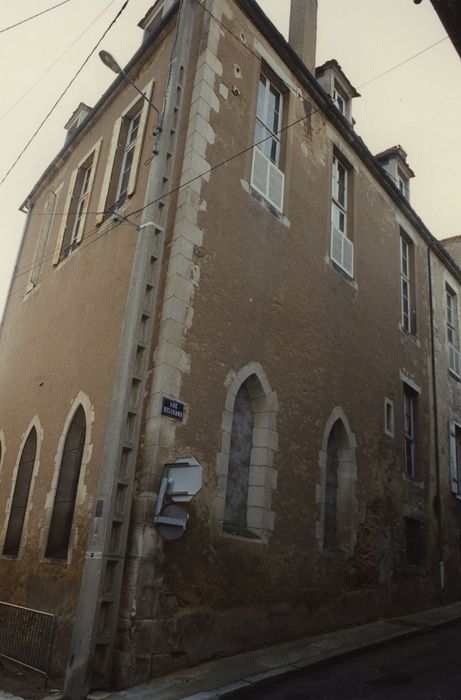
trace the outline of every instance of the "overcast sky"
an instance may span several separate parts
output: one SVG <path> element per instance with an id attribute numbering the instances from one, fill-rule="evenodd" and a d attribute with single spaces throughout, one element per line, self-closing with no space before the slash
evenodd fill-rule
<path id="1" fill-rule="evenodd" d="M 355 100 L 353 108 L 357 131 L 374 154 L 399 142 L 408 153 L 408 161 L 416 175 L 411 184 L 412 205 L 437 238 L 460 234 L 459 200 L 461 195 L 461 170 L 458 160 L 461 154 L 461 62 L 450 41 L 446 40 L 383 76 L 377 76 L 444 38 L 446 33 L 428 0 L 417 6 L 410 0 L 319 0 L 317 65 L 335 57 L 362 97 Z M 123 4 L 125 0 L 70 0 L 60 7 L 18 27 L 0 33 L 0 56 L 2 97 L 0 101 L 0 181 Z M 92 106 L 113 79 L 95 53 L 15 168 L 0 187 L 0 316 L 12 273 L 25 219 L 17 210 L 43 171 L 64 143 L 64 125 L 81 100 Z M 123 66 L 141 42 L 142 33 L 136 24 L 155 0 L 130 0 L 128 6 L 101 46 L 114 54 Z M 0 30 L 56 4 L 60 0 L 3 0 L 0 5 Z M 260 0 L 261 6 L 283 34 L 288 32 L 289 0 Z"/>

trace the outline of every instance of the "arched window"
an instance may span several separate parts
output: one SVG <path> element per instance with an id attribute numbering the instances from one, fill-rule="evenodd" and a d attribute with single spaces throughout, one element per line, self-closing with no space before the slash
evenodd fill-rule
<path id="1" fill-rule="evenodd" d="M 232 424 L 228 474 L 224 519 L 224 528 L 228 530 L 236 530 L 236 534 L 247 531 L 247 507 L 252 444 L 253 444 L 253 429 L 254 419 L 251 398 L 245 382 L 238 391 L 235 401 Z"/>
<path id="2" fill-rule="evenodd" d="M 277 447 L 276 419 L 277 403 L 276 394 L 272 390 L 261 366 L 256 362 L 251 362 L 237 372 L 231 371 L 225 381 L 227 392 L 222 424 L 222 449 L 217 457 L 218 487 L 215 503 L 215 511 L 222 532 L 235 536 L 266 541 L 274 527 L 274 513 L 271 508 L 272 492 L 277 482 L 277 472 L 274 466 L 274 452 Z"/>
<path id="3" fill-rule="evenodd" d="M 30 431 L 22 451 L 18 467 L 5 540 L 3 548 L 3 554 L 10 556 L 17 556 L 19 551 L 24 522 L 30 489 L 37 448 L 37 432 L 34 426 Z"/>
<path id="4" fill-rule="evenodd" d="M 86 417 L 83 409 L 80 405 L 76 411 L 69 427 L 64 445 L 59 476 L 56 491 L 45 556 L 51 558 L 66 558 L 69 544 L 80 472 L 86 435 Z"/>
<path id="5" fill-rule="evenodd" d="M 357 474 L 355 437 L 351 431 L 347 418 L 341 408 L 335 408 L 326 424 L 322 448 L 320 452 L 321 481 L 318 496 L 320 503 L 321 519 L 318 530 L 320 542 L 323 549 L 341 552 L 349 556 L 353 552 L 356 539 L 356 515 L 357 511 L 356 484 Z"/>

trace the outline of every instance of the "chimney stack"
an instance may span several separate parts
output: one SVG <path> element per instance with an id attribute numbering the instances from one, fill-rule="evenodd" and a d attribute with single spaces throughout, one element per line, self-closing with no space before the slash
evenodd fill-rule
<path id="1" fill-rule="evenodd" d="M 289 31 L 289 43 L 311 72 L 315 74 L 316 46 L 317 22 L 317 14 L 318 0 L 291 0 Z"/>

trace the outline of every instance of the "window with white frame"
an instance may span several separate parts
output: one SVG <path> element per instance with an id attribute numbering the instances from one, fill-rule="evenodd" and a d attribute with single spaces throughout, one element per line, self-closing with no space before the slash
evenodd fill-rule
<path id="1" fill-rule="evenodd" d="M 449 369 L 456 377 L 460 377 L 460 362 L 459 339 L 458 307 L 457 294 L 446 284 L 446 314 Z"/>
<path id="2" fill-rule="evenodd" d="M 332 165 L 332 220 L 331 243 L 331 260 L 352 278 L 354 274 L 354 265 L 353 244 L 350 239 L 348 213 L 349 181 L 350 178 L 348 169 L 345 164 L 334 153 Z"/>
<path id="3" fill-rule="evenodd" d="M 458 496 L 461 496 L 461 426 L 453 420 L 448 420 L 449 436 L 449 448 L 450 470 L 450 478 L 451 492 Z"/>
<path id="4" fill-rule="evenodd" d="M 280 133 L 282 121 L 283 95 L 265 75 L 261 72 L 259 81 L 255 131 L 254 139 L 253 160 L 251 178 L 251 186 L 269 202 L 279 212 L 283 212 L 284 174 L 280 169 L 281 143 L 281 137 Z"/>
<path id="5" fill-rule="evenodd" d="M 398 167 L 397 172 L 397 184 L 400 191 L 403 196 L 408 199 L 409 197 L 409 179 Z"/>
<path id="6" fill-rule="evenodd" d="M 384 428 L 385 434 L 390 437 L 394 437 L 394 404 L 392 400 L 385 396 L 384 405 Z"/>
<path id="7" fill-rule="evenodd" d="M 101 138 L 90 153 L 85 156 L 71 175 L 67 197 L 64 207 L 64 213 L 53 260 L 53 264 L 57 264 L 67 257 L 79 244 L 83 237 L 87 214 L 102 140 Z"/>
<path id="8" fill-rule="evenodd" d="M 338 83 L 338 81 L 334 79 L 333 84 L 333 100 L 335 104 L 338 109 L 343 115 L 347 117 L 347 107 L 349 100 L 347 94 Z"/>
<path id="9" fill-rule="evenodd" d="M 414 303 L 414 251 L 412 242 L 402 233 L 400 239 L 401 280 L 401 328 L 407 333 L 416 335 L 416 311 Z"/>
<path id="10" fill-rule="evenodd" d="M 116 197 L 116 205 L 119 206 L 124 203 L 127 196 L 129 181 L 133 164 L 134 157 L 141 116 L 141 110 L 127 123 L 127 132 L 123 152 L 123 156 L 120 170 L 120 174 Z"/>
<path id="11" fill-rule="evenodd" d="M 116 121 L 114 125 L 98 206 L 98 212 L 95 223 L 100 224 L 105 218 L 122 207 L 129 198 L 135 193 L 141 155 L 149 112 L 149 103 L 145 100 L 136 98 L 124 111 Z M 153 81 L 145 87 L 144 93 L 151 99 L 153 88 Z"/>
<path id="12" fill-rule="evenodd" d="M 408 385 L 404 382 L 404 444 L 405 466 L 405 475 L 411 479 L 416 479 L 416 470 L 415 449 L 416 445 L 415 432 L 415 425 L 417 393 Z"/>

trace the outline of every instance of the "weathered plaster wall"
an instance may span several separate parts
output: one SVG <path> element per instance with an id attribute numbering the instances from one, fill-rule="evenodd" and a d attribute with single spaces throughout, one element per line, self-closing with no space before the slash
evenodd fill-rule
<path id="1" fill-rule="evenodd" d="M 446 572 L 447 599 L 459 598 L 459 572 L 461 561 L 461 499 L 451 491 L 449 437 L 449 421 L 453 420 L 461 425 L 461 383 L 449 370 L 449 360 L 447 334 L 446 288 L 447 284 L 457 295 L 458 319 L 460 310 L 459 302 L 461 290 L 459 283 L 433 255 L 431 263 L 434 298 L 436 379 L 437 379 L 437 402 L 439 430 L 441 512 Z M 457 259 L 457 246 L 448 248 L 450 255 Z"/>
<path id="2" fill-rule="evenodd" d="M 426 245 L 409 229 L 415 240 L 417 337 L 408 336 L 400 329 L 400 226 L 411 229 L 353 152 L 312 103 L 312 110 L 287 89 L 284 122 L 287 126 L 310 114 L 283 134 L 281 166 L 285 173 L 285 203 L 282 217 L 250 190 L 251 152 L 260 65 L 258 51 L 275 71 L 280 60 L 234 3 L 208 2 L 203 15 L 202 51 L 195 80 L 183 178 L 216 168 L 181 191 L 167 275 L 171 283 L 162 312 L 162 325 L 168 323 L 176 341 L 166 348 L 160 335 L 153 366 L 153 381 L 146 412 L 145 437 L 150 441 L 154 427 L 158 448 L 150 467 L 150 488 L 157 489 L 164 460 L 192 453 L 204 467 L 204 488 L 189 507 L 191 518 L 184 538 L 160 545 L 151 525 L 143 528 L 144 543 L 149 542 L 151 560 L 138 568 L 130 619 L 120 640 L 123 649 L 153 674 L 277 640 L 420 608 L 439 601 L 433 496 L 428 297 Z M 232 401 L 228 380 L 250 365 L 261 367 L 273 397 L 271 424 L 264 429 L 271 452 L 273 479 L 260 493 L 264 500 L 254 505 L 262 517 L 271 512 L 258 540 L 223 533 L 224 501 L 227 475 L 223 447 L 230 443 Z M 322 459 L 326 425 L 336 407 L 349 425 L 351 440 L 343 503 L 352 510 L 347 525 L 347 546 L 332 552 L 326 551 L 320 526 L 322 509 Z M 351 216 L 355 254 L 355 277 L 351 283 L 329 261 L 331 208 L 331 163 L 335 146 L 350 163 L 353 193 Z M 404 478 L 403 376 L 420 386 L 417 417 L 417 480 Z M 418 517 L 424 521 L 425 565 L 418 571 L 411 571 L 405 562 L 404 517 Z M 182 424 L 159 415 L 162 394 L 186 402 L 186 418 Z M 395 404 L 395 437 L 384 433 L 384 399 L 387 395 Z M 169 275 L 180 260 L 183 270 L 179 278 Z M 280 73 L 297 82 L 284 65 Z"/>
<path id="3" fill-rule="evenodd" d="M 0 599 L 54 613 L 58 616 L 58 637 L 53 661 L 57 671 L 63 670 L 86 546 L 88 524 L 91 519 L 100 458 L 124 318 L 125 305 L 137 232 L 133 226 L 110 219 L 98 224 L 97 214 L 114 123 L 137 93 L 125 84 L 99 114 L 99 119 L 77 141 L 37 193 L 6 312 L 0 342 L 0 426 L 3 450 L 0 481 L 0 511 L 8 516 L 8 504 L 11 500 L 13 471 L 19 456 L 20 445 L 34 416 L 40 421 L 38 467 L 32 484 L 20 552 L 17 558 L 0 557 Z M 78 403 L 82 403 L 87 416 L 87 437 L 80 476 L 68 560 L 45 560 L 44 556 L 63 444 L 69 422 Z M 101 144 L 82 242 L 63 262 L 53 266 L 53 259 L 65 208 L 71 173 L 84 156 L 101 139 Z M 161 104 L 168 70 L 172 36 L 171 27 L 150 50 L 145 62 L 132 77 L 142 87 L 154 80 L 153 101 Z M 150 109 L 140 161 L 136 189 L 122 211 L 126 216 L 143 205 L 157 115 Z M 28 283 L 39 236 L 43 209 L 51 191 L 59 192 L 38 284 L 32 289 Z M 139 224 L 141 214 L 133 214 L 130 219 Z"/>

